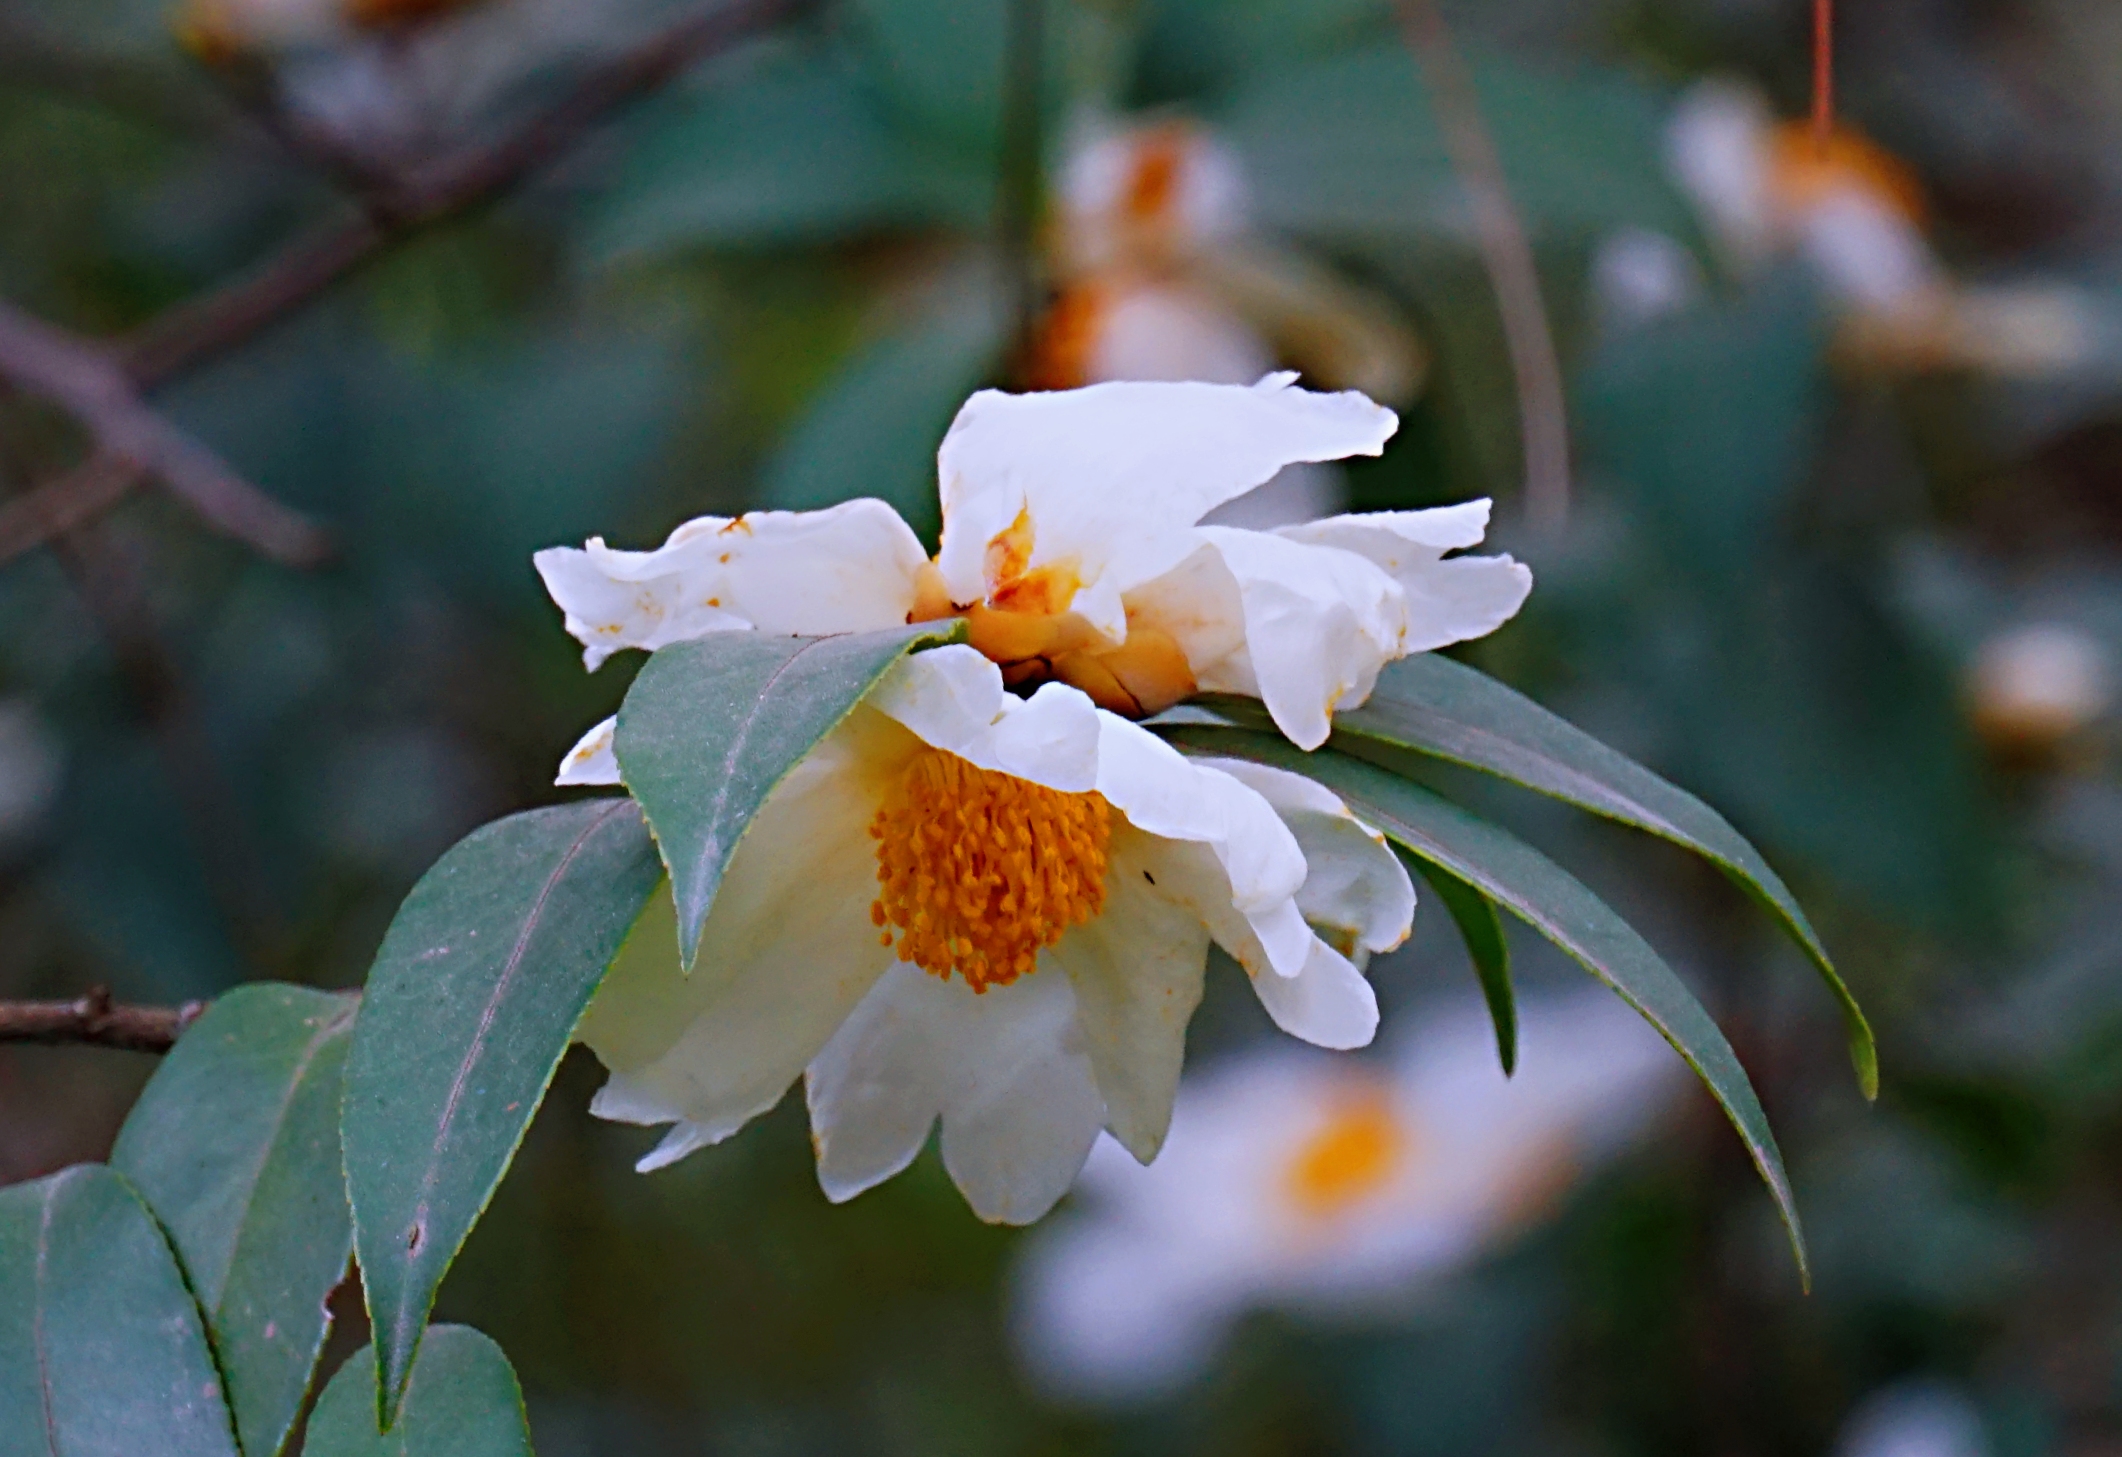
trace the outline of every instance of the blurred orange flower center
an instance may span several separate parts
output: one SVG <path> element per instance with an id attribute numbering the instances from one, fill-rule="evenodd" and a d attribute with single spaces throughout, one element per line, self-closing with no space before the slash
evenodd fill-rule
<path id="1" fill-rule="evenodd" d="M 1346 1099 L 1295 1153 L 1284 1173 L 1284 1192 L 1300 1213 L 1310 1217 L 1329 1217 L 1349 1209 L 1381 1189 L 1403 1165 L 1412 1140 L 1384 1090 L 1368 1090 Z"/>
<path id="2" fill-rule="evenodd" d="M 955 972 L 977 993 L 1033 972 L 1039 950 L 1055 944 L 1068 929 L 1094 918 L 1103 908 L 1110 830 L 1110 805 L 1097 792 L 1065 793 L 978 766 L 947 752 L 929 747 L 914 757 L 869 830 L 877 845 L 879 893 L 870 913 L 885 945 L 897 943 L 898 958 L 946 979 Z"/>

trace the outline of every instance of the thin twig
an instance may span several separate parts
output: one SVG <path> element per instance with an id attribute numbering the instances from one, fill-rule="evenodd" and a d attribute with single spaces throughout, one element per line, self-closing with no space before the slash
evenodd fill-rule
<path id="1" fill-rule="evenodd" d="M 127 376 L 102 348 L 0 301 L 0 379 L 62 407 L 95 437 L 99 452 L 143 467 L 211 526 L 274 559 L 294 565 L 312 565 L 329 553 L 328 539 L 320 528 L 245 482 L 215 454 L 143 403 Z"/>
<path id="2" fill-rule="evenodd" d="M 364 194 L 362 215 L 321 227 L 255 271 L 213 292 L 174 307 L 136 331 L 123 350 L 126 370 L 139 388 L 150 389 L 208 357 L 221 353 L 310 301 L 388 247 L 421 230 L 473 210 L 560 157 L 608 116 L 706 58 L 815 7 L 816 0 L 728 0 L 678 21 L 590 74 L 565 96 L 506 137 L 413 172 L 405 181 Z"/>
<path id="3" fill-rule="evenodd" d="M 1829 146 L 1833 131 L 1835 109 L 1833 59 L 1833 0 L 1813 0 L 1813 86 L 1812 131 L 1816 148 L 1824 154 Z"/>
<path id="4" fill-rule="evenodd" d="M 115 1004 L 108 989 L 98 986 L 79 998 L 66 1001 L 0 1001 L 0 1043 L 26 1043 L 50 1045 L 88 1045 L 151 1053 L 168 1053 L 180 1035 L 206 1010 L 207 1003 L 195 1000 L 175 1007 L 147 1007 Z"/>
<path id="5" fill-rule="evenodd" d="M 136 461 L 99 450 L 77 467 L 0 506 L 0 565 L 72 530 L 116 504 L 138 484 L 144 472 Z"/>
<path id="6" fill-rule="evenodd" d="M 1525 508 L 1530 525 L 1541 534 L 1556 534 L 1567 524 L 1571 492 L 1567 409 L 1559 357 L 1542 298 L 1535 256 L 1515 206 L 1471 76 L 1437 0 L 1400 0 L 1398 8 L 1406 40 L 1428 77 L 1447 152 L 1467 196 L 1484 263 L 1496 296 L 1518 397 L 1525 482 Z"/>

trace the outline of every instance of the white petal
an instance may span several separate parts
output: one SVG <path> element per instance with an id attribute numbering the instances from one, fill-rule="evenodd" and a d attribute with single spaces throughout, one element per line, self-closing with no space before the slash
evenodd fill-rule
<path id="1" fill-rule="evenodd" d="M 1253 976 L 1252 984 L 1264 1008 L 1283 1031 L 1318 1046 L 1342 1051 L 1366 1046 L 1376 1033 L 1380 1017 L 1374 991 L 1362 974 L 1345 956 L 1314 938 L 1309 958 L 1296 976 Z"/>
<path id="2" fill-rule="evenodd" d="M 1157 842 L 1131 826 L 1116 826 L 1111 840 L 1105 904 L 1099 918 L 1071 930 L 1049 953 L 1071 978 L 1086 1049 L 1107 1110 L 1107 1126 L 1138 1160 L 1148 1164 L 1156 1155 L 1167 1131 L 1183 1061 L 1186 1029 L 1201 999 L 1210 935 L 1191 905 L 1156 883 Z"/>
<path id="3" fill-rule="evenodd" d="M 1432 510 L 1351 514 L 1278 529 L 1276 534 L 1295 541 L 1353 552 L 1378 566 L 1400 585 L 1407 602 L 1403 653 L 1422 652 L 1485 635 L 1516 614 L 1532 588 L 1531 571 L 1507 555 L 1444 558 L 1447 551 L 1478 544 L 1485 535 L 1491 504 L 1484 499 Z"/>
<path id="4" fill-rule="evenodd" d="M 1144 1400 L 1176 1391 L 1208 1368 L 1246 1291 L 1187 1260 L 1175 1258 L 1175 1232 L 1130 1227 L 1115 1220 L 1093 1217 L 1042 1230 L 1026 1248 L 1018 1266 L 1011 1327 L 1022 1360 L 1036 1384 L 1056 1397 L 1110 1401 Z"/>
<path id="5" fill-rule="evenodd" d="M 1364 555 L 1395 576 L 1408 547 L 1433 558 L 1447 551 L 1477 545 L 1484 539 L 1492 514 L 1492 501 L 1482 498 L 1449 506 L 1416 510 L 1343 514 L 1278 528 L 1276 534 L 1308 544 L 1338 547 Z"/>
<path id="6" fill-rule="evenodd" d="M 1363 702 L 1384 663 L 1403 654 L 1408 612 L 1402 590 L 1381 568 L 1352 552 L 1298 543 L 1278 534 L 1208 527 L 1198 531 L 1218 552 L 1236 584 L 1242 608 L 1246 639 L 1244 675 L 1256 683 L 1262 701 L 1279 728 L 1297 745 L 1308 750 L 1326 741 L 1334 709 Z M 1218 672 L 1197 667 L 1196 676 L 1204 687 L 1222 687 Z"/>
<path id="7" fill-rule="evenodd" d="M 1311 936 L 1293 899 L 1306 875 L 1301 848 L 1265 799 L 1227 774 L 1195 764 L 1142 727 L 1102 711 L 1097 790 L 1135 827 L 1165 841 L 1199 844 L 1212 853 L 1220 881 L 1220 893 L 1199 885 L 1188 893 L 1214 900 L 1243 918 L 1267 963 L 1287 976 L 1301 968 Z M 1212 933 L 1223 939 L 1204 908 L 1197 905 Z"/>
<path id="8" fill-rule="evenodd" d="M 832 1202 L 844 1202 L 902 1171 L 919 1154 L 942 1106 L 954 1071 L 946 1029 L 931 1022 L 929 1001 L 912 978 L 943 983 L 911 966 L 899 963 L 888 970 L 806 1069 L 805 1086 L 820 1185 Z"/>
<path id="9" fill-rule="evenodd" d="M 1288 464 L 1378 453 L 1397 425 L 1395 414 L 1356 393 L 1325 395 L 1295 389 L 1292 375 L 1273 375 L 1250 387 L 1187 382 L 1107 383 L 1080 390 L 1024 395 L 980 391 L 963 407 L 938 453 L 945 527 L 938 562 L 953 601 L 980 601 L 997 585 L 987 580 L 988 545 L 1026 514 L 1034 533 L 1028 567 L 1066 563 L 1086 588 L 1074 608 L 1115 639 L 1126 636 L 1118 594 L 1167 571 L 1194 550 L 1187 530 L 1212 508 L 1263 483 Z"/>
<path id="10" fill-rule="evenodd" d="M 902 963 L 891 968 L 814 1062 L 806 1079 L 821 1182 L 831 1199 L 844 1200 L 901 1170 L 917 1153 L 932 1122 L 941 1117 L 943 1162 L 976 1213 L 990 1222 L 1020 1224 L 1035 1221 L 1066 1193 L 1082 1166 L 1105 1115 L 1082 1045 L 1069 981 L 1049 970 L 980 993 Z"/>
<path id="11" fill-rule="evenodd" d="M 613 747 L 616 719 L 613 715 L 589 730 L 564 757 L 554 783 L 559 787 L 616 785 L 622 782 Z"/>
<path id="12" fill-rule="evenodd" d="M 1086 792 L 1096 785 L 1102 714 L 1080 690 L 1050 682 L 1027 700 L 1006 692 L 999 667 L 969 646 L 956 644 L 910 655 L 894 669 L 866 701 L 928 742 L 985 769 L 1004 773 L 1068 793 Z"/>
<path id="13" fill-rule="evenodd" d="M 1389 951 L 1403 942 L 1409 932 L 1416 903 L 1415 890 L 1406 868 L 1379 832 L 1358 820 L 1332 791 L 1299 774 L 1238 760 L 1196 759 L 1197 763 L 1223 770 L 1263 795 L 1288 825 L 1305 856 L 1309 873 L 1296 899 L 1306 921 L 1347 937 L 1344 953 Z"/>
<path id="14" fill-rule="evenodd" d="M 739 518 L 702 517 L 679 526 L 662 547 L 646 552 L 616 551 L 593 537 L 583 549 L 551 548 L 533 558 L 550 594 L 565 612 L 567 630 L 585 645 L 585 664 L 593 669 L 613 652 L 627 648 L 650 649 L 720 631 L 750 628 L 780 634 L 823 634 L 875 630 L 903 624 L 914 603 L 916 576 L 926 560 L 917 537 L 886 503 L 864 498 L 816 512 L 754 512 Z"/>
<path id="15" fill-rule="evenodd" d="M 775 1104 L 891 961 L 867 915 L 875 892 L 875 858 L 867 827 L 883 795 L 917 745 L 912 737 L 880 715 L 860 710 L 798 766 L 762 807 L 734 856 L 703 931 L 699 962 L 689 978 L 678 967 L 674 913 L 667 895 L 659 893 L 592 1004 L 579 1035 L 615 1073 L 603 1111 L 660 1109 L 697 1126 L 697 1142 L 719 1140 Z"/>
<path id="16" fill-rule="evenodd" d="M 1076 1025 L 1073 992 L 1067 980 L 1048 971 L 975 997 L 960 985 L 943 987 L 956 994 L 957 1005 L 974 1004 L 959 1023 L 965 1034 L 965 1073 L 942 1110 L 941 1148 L 943 1163 L 977 1215 L 990 1222 L 1026 1225 L 1043 1216 L 1069 1190 L 1107 1117 Z"/>

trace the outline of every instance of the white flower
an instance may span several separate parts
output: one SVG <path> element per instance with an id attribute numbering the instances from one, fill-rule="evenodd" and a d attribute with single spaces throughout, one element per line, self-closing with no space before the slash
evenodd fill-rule
<path id="1" fill-rule="evenodd" d="M 1834 1448 L 1835 1457 L 1986 1457 L 1991 1450 L 1978 1409 L 1963 1391 L 1942 1381 L 1917 1378 L 1906 1380 L 1872 1393 L 1859 1403 L 1845 1423 Z"/>
<path id="2" fill-rule="evenodd" d="M 1291 774 L 1186 760 L 1146 730 L 1097 708 L 1076 689 L 1050 682 L 1027 699 L 1009 694 L 997 666 L 960 644 L 912 655 L 774 790 L 740 842 L 707 920 L 694 972 L 681 972 L 669 897 L 659 892 L 587 1013 L 580 1035 L 612 1072 L 592 1111 L 615 1120 L 674 1126 L 640 1167 L 652 1170 L 733 1133 L 805 1076 L 821 1183 L 834 1200 L 849 1198 L 906 1167 L 940 1119 L 943 1161 L 979 1215 L 1006 1223 L 1038 1219 L 1071 1185 L 1102 1126 L 1145 1162 L 1162 1145 L 1211 940 L 1244 965 L 1271 1016 L 1290 1033 L 1331 1048 L 1369 1041 L 1378 1010 L 1357 963 L 1406 936 L 1415 894 L 1395 854 L 1326 791 Z M 609 757 L 590 754 L 576 777 L 615 781 Z"/>
<path id="3" fill-rule="evenodd" d="M 1433 510 L 1343 515 L 1263 532 L 1197 523 L 1293 463 L 1377 453 L 1398 424 L 1393 413 L 1356 393 L 1308 393 L 1278 374 L 1249 387 L 1188 383 L 1118 383 L 1040 394 L 976 393 L 962 409 L 938 452 L 944 526 L 939 555 L 929 564 L 911 530 L 882 502 L 857 500 L 826 511 L 696 519 L 653 552 L 616 552 L 601 541 L 539 552 L 536 564 L 592 668 L 621 648 L 649 648 L 723 629 L 812 634 L 868 630 L 955 615 L 967 618 L 970 643 L 1000 665 L 1013 688 L 1055 678 L 1080 688 L 1103 708 L 1140 718 L 1204 690 L 1256 695 L 1289 738 L 1308 749 L 1326 740 L 1333 711 L 1362 704 L 1386 661 L 1489 633 L 1516 612 L 1530 589 L 1530 572 L 1507 556 L 1447 556 L 1482 540 L 1490 512 L 1486 500 Z"/>
<path id="4" fill-rule="evenodd" d="M 1501 1075 L 1486 1015 L 1474 1006 L 1428 1021 L 1389 1065 L 1359 1064 L 1286 1050 L 1257 1054 L 1188 1083 L 1181 1092 L 1168 1145 L 1154 1168 L 1139 1169 L 1101 1145 L 1084 1174 L 1089 1208 L 1047 1230 L 1024 1251 L 1014 1332 L 1030 1373 L 1059 1394 L 1123 1400 L 1170 1390 L 1206 1368 L 1230 1325 L 1252 1307 L 1271 1306 L 1318 1314 L 1371 1309 L 1405 1299 L 1541 1219 L 1586 1163 L 1638 1133 L 1684 1083 L 1679 1062 L 1632 1010 L 1602 990 L 1523 1002 L 1521 1068 L 1514 1080 Z"/>
<path id="5" fill-rule="evenodd" d="M 1061 287 L 1034 343 L 1027 373 L 1039 388 L 1068 388 L 1115 380 L 1192 380 L 1239 384 L 1258 379 L 1279 356 L 1322 382 L 1402 403 L 1417 393 L 1424 368 L 1423 352 L 1388 300 L 1353 286 L 1332 270 L 1265 238 L 1253 226 L 1242 159 L 1205 126 L 1184 117 L 1168 117 L 1130 124 L 1102 118 L 1078 127 L 1058 181 L 1053 265 Z"/>
<path id="6" fill-rule="evenodd" d="M 2006 753 L 2038 755 L 2054 750 L 2084 732 L 2110 708 L 2114 693 L 2114 668 L 2110 654 L 2099 640 L 2078 627 L 2057 623 L 2036 623 L 1999 632 L 1982 642 L 1967 669 L 1965 690 L 1974 727 L 1991 746 Z"/>
<path id="7" fill-rule="evenodd" d="M 2037 282 L 1971 285 L 1951 279 L 1924 233 L 1922 193 L 1912 173 L 1898 159 L 1858 134 L 1837 128 L 1823 145 L 1804 122 L 1778 122 L 1758 89 L 1724 78 L 1698 83 L 1681 99 L 1666 130 L 1667 163 L 1677 183 L 1691 196 L 1729 264 L 1744 273 L 1781 257 L 1802 257 L 1846 315 L 1840 345 L 1858 360 L 1899 368 L 1959 367 L 2004 375 L 2044 375 L 2084 364 L 2096 354 L 2099 306 L 2081 287 Z"/>

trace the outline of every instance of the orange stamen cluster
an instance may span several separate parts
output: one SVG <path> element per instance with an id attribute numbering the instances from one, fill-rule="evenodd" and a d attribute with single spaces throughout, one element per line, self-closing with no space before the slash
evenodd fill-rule
<path id="1" fill-rule="evenodd" d="M 872 821 L 881 891 L 870 913 L 885 945 L 897 940 L 898 957 L 943 978 L 955 972 L 977 993 L 1033 972 L 1038 951 L 1055 944 L 1068 929 L 1094 918 L 1103 908 L 1110 826 L 1110 805 L 1097 793 L 1065 793 L 980 767 L 941 750 L 925 749 L 910 762 L 895 793 Z"/>

